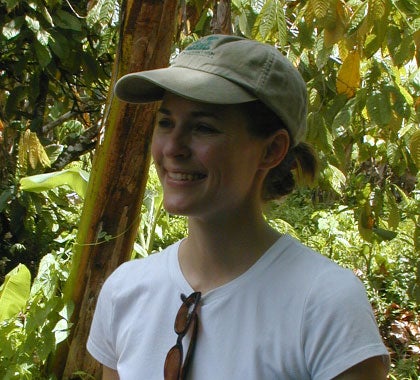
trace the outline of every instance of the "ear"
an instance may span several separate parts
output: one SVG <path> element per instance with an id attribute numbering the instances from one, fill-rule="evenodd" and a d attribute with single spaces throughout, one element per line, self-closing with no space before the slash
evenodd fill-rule
<path id="1" fill-rule="evenodd" d="M 290 143 L 290 139 L 289 135 L 287 131 L 283 129 L 276 131 L 271 137 L 267 138 L 265 148 L 262 159 L 260 163 L 260 169 L 270 169 L 279 165 L 286 155 L 289 149 Z"/>

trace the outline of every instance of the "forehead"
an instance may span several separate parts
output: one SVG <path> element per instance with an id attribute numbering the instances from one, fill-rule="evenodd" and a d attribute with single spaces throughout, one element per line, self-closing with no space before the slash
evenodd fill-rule
<path id="1" fill-rule="evenodd" d="M 163 114 L 197 117 L 212 117 L 218 119 L 243 118 L 243 113 L 240 105 L 230 105 L 206 103 L 190 100 L 168 92 L 166 92 L 162 100 L 161 106 L 158 111 Z"/>

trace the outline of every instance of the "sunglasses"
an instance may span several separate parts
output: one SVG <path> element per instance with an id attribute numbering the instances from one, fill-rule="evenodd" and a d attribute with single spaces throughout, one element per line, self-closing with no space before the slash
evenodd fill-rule
<path id="1" fill-rule="evenodd" d="M 183 294 L 181 294 L 181 299 L 183 302 L 177 313 L 174 325 L 174 329 L 177 335 L 178 335 L 176 343 L 169 351 L 166 357 L 164 368 L 164 380 L 183 380 L 187 378 L 188 372 L 194 351 L 198 329 L 198 319 L 197 310 L 201 297 L 201 292 L 195 292 L 187 297 Z M 183 349 L 182 340 L 191 327 L 192 329 L 191 339 L 184 362 L 183 361 Z"/>

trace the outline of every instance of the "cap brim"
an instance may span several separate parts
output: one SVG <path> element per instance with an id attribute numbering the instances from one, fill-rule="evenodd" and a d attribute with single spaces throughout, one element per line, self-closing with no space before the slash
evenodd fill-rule
<path id="1" fill-rule="evenodd" d="M 209 103 L 220 104 L 235 104 L 248 102 L 258 99 L 243 88 L 228 80 L 220 76 L 205 72 L 182 67 L 168 67 L 170 68 L 159 69 L 128 74 L 119 79 L 114 87 L 115 95 L 122 100 L 132 103 L 146 103 L 161 100 L 166 90 L 167 91 L 191 100 Z"/>

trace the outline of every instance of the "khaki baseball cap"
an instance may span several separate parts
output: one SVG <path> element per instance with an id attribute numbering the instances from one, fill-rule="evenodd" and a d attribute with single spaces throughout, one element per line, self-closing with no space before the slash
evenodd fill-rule
<path id="1" fill-rule="evenodd" d="M 225 35 L 209 35 L 194 42 L 181 52 L 171 65 L 167 68 L 131 73 L 120 78 L 115 85 L 115 94 L 119 99 L 132 103 L 145 103 L 161 100 L 166 90 L 167 91 L 194 101 L 217 104 L 235 104 L 253 101 L 258 99 L 276 113 L 287 127 L 295 145 L 303 140 L 306 132 L 307 102 L 307 95 L 306 84 L 297 69 L 274 46 L 235 36 Z"/>

